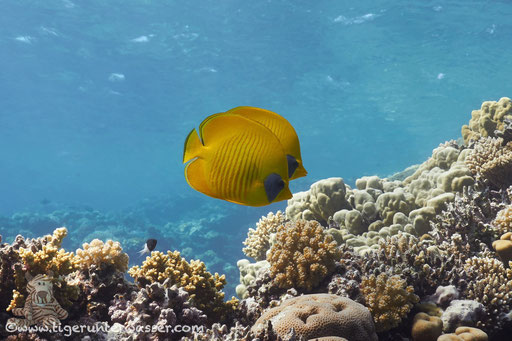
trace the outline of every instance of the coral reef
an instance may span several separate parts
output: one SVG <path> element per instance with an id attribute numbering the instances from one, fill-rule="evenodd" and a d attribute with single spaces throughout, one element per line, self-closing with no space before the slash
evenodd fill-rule
<path id="1" fill-rule="evenodd" d="M 88 208 L 50 209 L 47 213 L 21 212 L 8 218 L 0 217 L 0 279 L 0 326 L 29 304 L 26 275 L 39 276 L 53 286 L 56 301 L 69 315 L 60 323 L 69 326 L 107 326 L 111 331 L 95 333 L 84 331 L 73 334 L 71 340 L 346 340 L 381 340 L 408 340 L 419 341 L 442 340 L 509 340 L 512 325 L 512 185 L 512 102 L 504 97 L 498 102 L 485 102 L 463 130 L 464 145 L 451 141 L 440 144 L 426 161 L 387 178 L 368 176 L 357 179 L 353 189 L 340 178 L 330 178 L 315 182 L 308 191 L 296 193 L 288 203 L 285 215 L 279 211 L 265 216 L 247 234 L 243 251 L 248 258 L 237 261 L 240 283 L 231 283 L 241 300 L 225 301 L 226 277 L 213 272 L 210 264 L 223 273 L 236 273 L 233 257 L 241 250 L 232 240 L 242 241 L 246 231 L 233 232 L 232 215 L 246 216 L 243 210 L 224 210 L 214 205 L 186 211 L 194 204 L 174 200 L 172 204 L 147 203 L 124 214 L 103 214 Z M 145 239 L 132 231 L 141 226 L 148 227 L 148 238 L 158 238 L 160 247 L 174 243 L 169 249 L 182 251 L 153 252 L 143 263 L 128 270 L 135 283 L 125 278 L 130 254 L 134 254 Z M 0 327 L 0 340 L 65 340 L 63 333 L 25 332 L 14 335 Z M 162 216 L 177 208 L 185 212 L 181 220 L 170 222 Z M 169 332 L 177 325 L 191 325 L 191 329 Z M 18 233 L 45 236 L 31 239 L 22 237 Z M 220 242 L 227 247 L 208 250 Z M 190 260 L 200 256 L 208 261 Z"/>
<path id="2" fill-rule="evenodd" d="M 335 262 L 340 256 L 340 252 L 331 235 L 325 233 L 323 229 L 318 222 L 312 221 L 298 220 L 297 222 L 284 225 L 277 228 L 276 241 L 270 250 L 267 260 L 270 264 L 270 275 L 280 288 L 303 288 L 310 290 L 315 287 L 328 275 L 333 272 L 335 266 Z"/>
<path id="3" fill-rule="evenodd" d="M 265 327 L 267 321 L 272 321 L 273 328 L 280 337 L 284 338 L 289 334 L 292 328 L 296 334 L 308 340 L 326 337 L 342 337 L 352 341 L 378 340 L 370 313 L 364 306 L 347 298 L 329 294 L 313 294 L 296 297 L 286 300 L 277 307 L 265 312 L 252 327 L 252 332 L 256 334 Z"/>
<path id="4" fill-rule="evenodd" d="M 183 288 L 189 294 L 194 306 L 203 311 L 211 319 L 220 317 L 225 318 L 236 306 L 237 302 L 234 298 L 228 302 L 224 302 L 224 293 L 222 289 L 226 283 L 225 276 L 220 276 L 217 272 L 213 275 L 207 271 L 204 263 L 198 260 L 192 260 L 188 262 L 183 258 L 177 250 L 173 252 L 169 251 L 165 254 L 154 250 L 148 258 L 143 262 L 142 266 L 133 266 L 128 272 L 135 280 L 138 286 L 142 288 L 149 284 L 157 282 L 163 283 L 167 280 L 169 285 L 177 285 Z"/>
<path id="5" fill-rule="evenodd" d="M 380 332 L 389 330 L 398 326 L 403 318 L 407 316 L 414 304 L 419 301 L 419 297 L 414 294 L 414 290 L 412 286 L 407 286 L 407 283 L 397 275 L 389 277 L 385 274 L 381 274 L 377 276 L 373 275 L 363 279 L 361 286 L 361 290 L 365 297 L 366 303 L 372 315 L 375 322 L 376 330 Z"/>

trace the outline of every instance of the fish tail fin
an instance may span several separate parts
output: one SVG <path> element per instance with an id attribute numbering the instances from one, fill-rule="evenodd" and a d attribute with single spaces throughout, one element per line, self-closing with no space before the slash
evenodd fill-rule
<path id="1" fill-rule="evenodd" d="M 183 158 L 183 163 L 185 163 L 198 156 L 203 145 L 201 141 L 195 128 L 191 130 L 191 131 L 188 135 L 185 141 L 184 147 Z"/>

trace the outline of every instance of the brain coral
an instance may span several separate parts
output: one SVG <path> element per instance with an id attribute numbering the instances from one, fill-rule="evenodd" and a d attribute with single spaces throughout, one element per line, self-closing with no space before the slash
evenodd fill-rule
<path id="1" fill-rule="evenodd" d="M 297 222 L 291 223 L 278 227 L 275 243 L 270 250 L 267 259 L 271 265 L 270 274 L 279 287 L 284 288 L 302 288 L 309 290 L 316 286 L 329 274 L 334 270 L 336 261 L 340 258 L 341 253 L 331 235 L 324 232 L 322 226 L 316 221 L 312 221 L 298 220 Z"/>
<path id="2" fill-rule="evenodd" d="M 327 337 L 333 341 L 336 337 L 345 338 L 351 341 L 378 341 L 370 312 L 364 306 L 345 297 L 329 294 L 313 294 L 296 297 L 286 300 L 279 306 L 266 311 L 256 322 L 252 328 L 253 333 L 265 327 L 267 321 L 271 321 L 273 328 L 280 337 L 285 338 L 293 328 L 296 334 L 306 340 Z"/>
<path id="3" fill-rule="evenodd" d="M 285 221 L 285 215 L 279 210 L 275 215 L 271 211 L 266 217 L 262 217 L 257 224 L 256 229 L 249 228 L 248 236 L 244 243 L 246 246 L 242 251 L 249 257 L 253 257 L 257 262 L 266 259 L 266 253 L 270 247 L 270 235 L 276 232 L 278 226 L 282 225 Z"/>
<path id="4" fill-rule="evenodd" d="M 161 252 L 155 251 L 151 253 L 151 257 L 147 257 L 141 266 L 134 266 L 127 272 L 134 278 L 138 286 L 142 288 L 146 285 L 156 282 L 164 283 L 169 278 L 168 284 L 184 288 L 189 294 L 191 300 L 196 307 L 206 313 L 209 319 L 216 317 L 225 316 L 233 310 L 237 302 L 234 298 L 230 301 L 224 303 L 224 293 L 222 289 L 226 283 L 225 276 L 219 276 L 218 272 L 213 275 L 207 271 L 204 263 L 198 260 L 191 260 L 190 263 L 180 256 L 180 252 L 176 251 L 173 252 L 169 251 L 165 254 Z"/>
<path id="5" fill-rule="evenodd" d="M 368 277 L 364 278 L 361 284 L 361 289 L 365 297 L 367 306 L 372 314 L 378 332 L 386 331 L 398 326 L 403 318 L 407 315 L 415 303 L 419 302 L 419 297 L 414 294 L 414 290 L 412 286 L 408 286 L 405 280 L 401 279 L 399 275 L 389 276 L 383 273 L 377 276 L 372 274 Z"/>
<path id="6" fill-rule="evenodd" d="M 488 137 L 479 139 L 475 144 L 473 149 L 466 158 L 465 162 L 473 174 L 476 174 L 477 179 L 485 179 L 495 186 L 504 188 L 512 184 L 512 143 L 508 143 L 504 146 L 502 146 L 502 138 L 492 138 Z"/>
<path id="7" fill-rule="evenodd" d="M 494 101 L 489 101 L 483 102 L 480 110 L 473 110 L 471 114 L 472 117 L 468 125 L 463 125 L 461 132 L 465 143 L 468 144 L 469 140 L 477 140 L 481 137 L 495 137 L 495 130 L 504 131 L 504 122 L 505 118 L 512 118 L 512 102 L 509 98 L 503 97 L 498 102 Z"/>
<path id="8" fill-rule="evenodd" d="M 92 264 L 96 264 L 99 268 L 110 265 L 114 266 L 118 271 L 125 272 L 128 268 L 129 257 L 126 253 L 122 252 L 122 248 L 119 242 L 114 242 L 110 239 L 105 243 L 98 239 L 93 239 L 90 244 L 86 243 L 83 244 L 83 249 L 76 249 L 76 255 L 81 268 L 89 268 Z"/>

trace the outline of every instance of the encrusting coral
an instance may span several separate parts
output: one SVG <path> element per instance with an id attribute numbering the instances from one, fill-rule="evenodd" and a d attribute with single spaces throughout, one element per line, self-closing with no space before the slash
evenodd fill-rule
<path id="1" fill-rule="evenodd" d="M 157 282 L 163 283 L 169 278 L 168 284 L 183 287 L 188 294 L 195 307 L 205 312 L 209 319 L 219 318 L 219 316 L 227 317 L 236 307 L 238 301 L 234 298 L 228 302 L 224 302 L 224 293 L 222 289 L 226 283 L 225 276 L 220 276 L 217 272 L 213 275 L 207 271 L 204 263 L 198 260 L 191 260 L 190 263 L 183 259 L 178 251 L 164 253 L 157 251 L 153 251 L 150 258 L 148 256 L 141 266 L 135 266 L 129 269 L 128 273 L 134 278 L 138 286 L 142 288 L 149 284 Z"/>
<path id="2" fill-rule="evenodd" d="M 362 279 L 361 290 L 365 297 L 366 304 L 372 315 L 378 332 L 386 331 L 398 326 L 402 320 L 410 311 L 415 303 L 419 302 L 419 297 L 414 294 L 414 290 L 412 286 L 407 286 L 407 282 L 396 275 L 390 277 L 384 273 L 377 276 L 373 275 Z"/>
<path id="3" fill-rule="evenodd" d="M 331 339 L 342 337 L 352 341 L 378 341 L 370 312 L 362 305 L 347 298 L 329 294 L 312 294 L 297 297 L 286 300 L 278 306 L 267 311 L 256 321 L 252 328 L 252 332 L 256 334 L 266 326 L 267 321 L 271 321 L 272 327 L 281 338 L 285 338 L 293 328 L 296 335 L 306 340 L 310 340 L 325 337 Z"/>
<path id="4" fill-rule="evenodd" d="M 469 327 L 463 326 L 457 328 L 454 333 L 450 334 L 445 334 L 439 337 L 437 341 L 488 341 L 488 335 L 480 329 Z"/>
<path id="5" fill-rule="evenodd" d="M 270 264 L 270 275 L 280 288 L 302 288 L 309 290 L 315 287 L 328 275 L 333 272 L 336 260 L 338 260 L 341 254 L 336 243 L 331 235 L 325 233 L 321 225 L 316 221 L 312 221 L 298 220 L 298 221 L 278 227 L 275 243 L 270 250 L 267 259 Z"/>
<path id="6" fill-rule="evenodd" d="M 499 188 L 503 188 L 512 185 L 512 141 L 503 146 L 502 144 L 503 140 L 500 138 L 494 138 L 488 137 L 477 140 L 468 156 L 465 159 L 466 164 L 472 173 L 476 175 L 477 179 L 482 179 L 488 181 L 495 186 Z"/>
<path id="7" fill-rule="evenodd" d="M 413 324 L 411 334 L 413 341 L 433 341 L 437 339 L 442 333 L 442 320 L 438 317 L 429 315 L 421 312 L 416 314 L 413 320 Z"/>
<path id="8" fill-rule="evenodd" d="M 512 232 L 507 232 L 500 237 L 500 239 L 493 242 L 492 245 L 502 261 L 505 267 L 509 267 L 509 262 L 512 261 Z"/>
<path id="9" fill-rule="evenodd" d="M 247 246 L 242 250 L 247 256 L 259 261 L 266 259 L 266 254 L 270 247 L 270 240 L 271 234 L 277 233 L 277 227 L 283 224 L 286 219 L 284 214 L 279 210 L 275 215 L 271 211 L 266 217 L 262 217 L 257 224 L 255 229 L 250 228 L 248 232 L 248 238 L 242 243 Z"/>

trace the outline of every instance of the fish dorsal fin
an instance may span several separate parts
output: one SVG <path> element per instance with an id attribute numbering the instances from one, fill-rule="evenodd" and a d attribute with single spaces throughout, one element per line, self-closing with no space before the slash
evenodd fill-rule
<path id="1" fill-rule="evenodd" d="M 245 131 L 250 127 L 257 129 L 267 129 L 271 134 L 271 131 L 259 123 L 247 118 L 237 115 L 233 115 L 228 112 L 214 114 L 206 118 L 199 126 L 199 134 L 204 146 L 207 146 L 218 138 L 222 138 Z"/>

